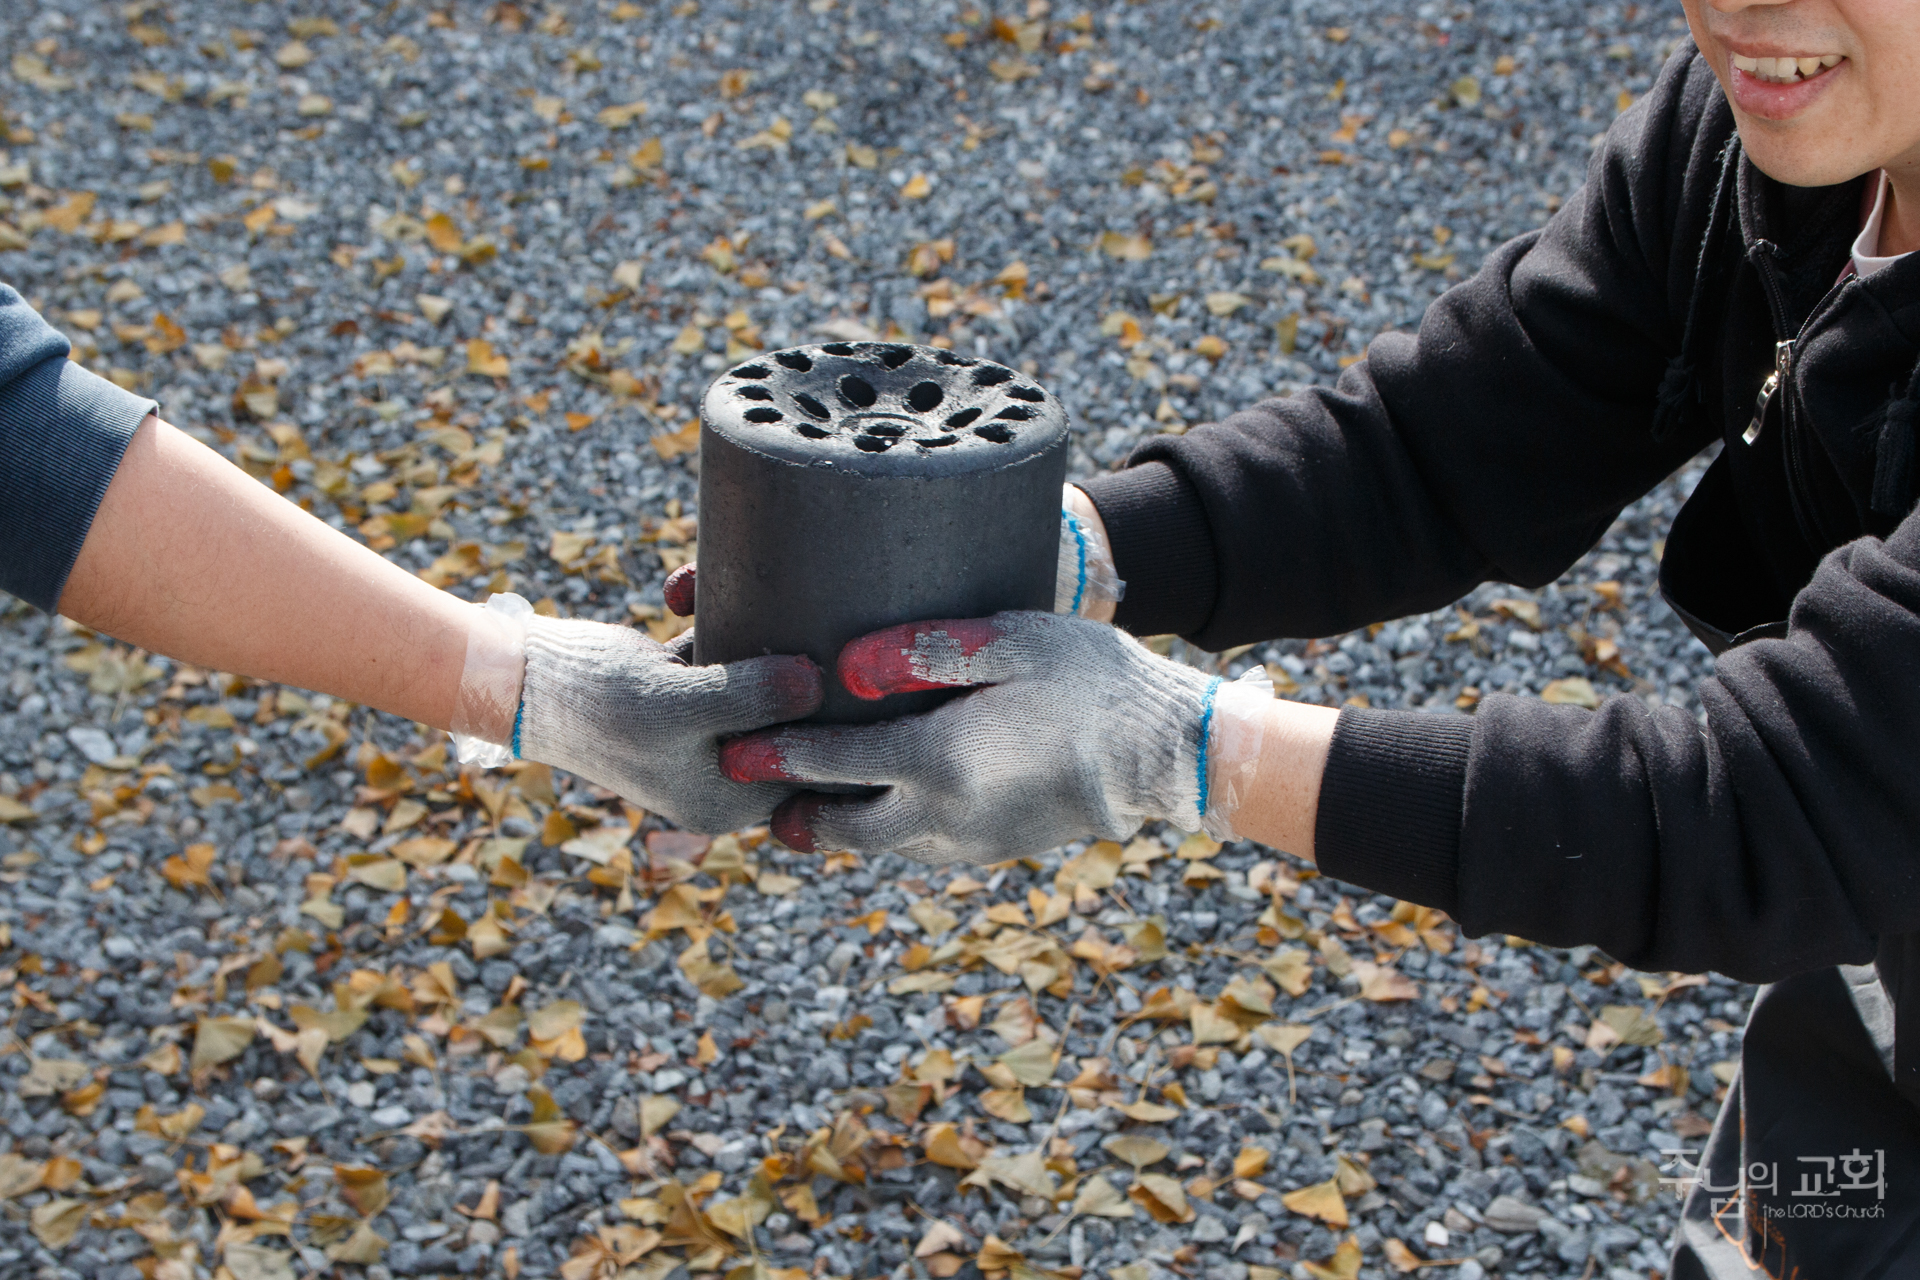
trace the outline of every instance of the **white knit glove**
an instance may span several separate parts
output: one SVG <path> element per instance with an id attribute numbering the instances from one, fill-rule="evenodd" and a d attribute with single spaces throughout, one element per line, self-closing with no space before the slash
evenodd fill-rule
<path id="1" fill-rule="evenodd" d="M 1126 839 L 1151 817 L 1231 836 L 1229 806 L 1244 798 L 1247 765 L 1258 756 L 1261 704 L 1272 696 L 1157 656 L 1123 631 L 1084 619 L 1040 612 L 1005 612 L 987 619 L 911 624 L 874 633 L 848 644 L 837 664 L 842 683 L 863 698 L 924 689 L 985 685 L 926 714 L 863 726 L 792 726 L 729 741 L 720 752 L 724 772 L 743 782 L 815 783 L 885 787 L 871 799 L 803 792 L 774 811 L 773 832 L 792 848 L 892 850 L 931 864 L 988 862 L 1036 854 L 1080 836 Z"/>
<path id="2" fill-rule="evenodd" d="M 690 667 L 668 649 L 629 627 L 541 617 L 518 595 L 495 595 L 476 615 L 453 729 L 460 760 L 494 767 L 519 757 L 546 763 L 597 783 L 689 830 L 717 835 L 765 820 L 774 807 L 794 792 L 792 784 L 742 784 L 722 776 L 718 764 L 719 738 L 805 716 L 818 709 L 823 694 L 819 669 L 805 656 L 767 656 L 724 665 Z M 507 742 L 490 743 L 472 732 L 477 726 L 511 724 Z"/>
<path id="3" fill-rule="evenodd" d="M 1124 598 L 1125 584 L 1117 575 L 1113 554 L 1091 499 L 1075 486 L 1066 485 L 1063 494 L 1060 550 L 1057 565 L 1054 613 L 1093 617 L 1103 604 L 1114 604 Z M 1110 609 L 1100 614 L 1110 618 Z"/>

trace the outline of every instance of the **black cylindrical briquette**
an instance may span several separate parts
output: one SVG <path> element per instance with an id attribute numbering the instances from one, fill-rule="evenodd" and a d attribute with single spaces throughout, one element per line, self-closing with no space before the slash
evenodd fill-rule
<path id="1" fill-rule="evenodd" d="M 1068 437 L 1066 413 L 1056 398 L 1013 369 L 943 350 L 892 343 L 832 343 L 768 353 L 720 375 L 703 399 L 699 493 L 696 663 L 722 663 L 765 654 L 806 653 L 827 673 L 825 702 L 813 720 L 835 723 L 869 722 L 926 709 L 950 696 L 943 691 L 897 695 L 873 703 L 855 698 L 835 677 L 835 661 L 846 642 L 876 629 L 905 622 L 983 616 L 1006 609 L 1052 608 Z"/>

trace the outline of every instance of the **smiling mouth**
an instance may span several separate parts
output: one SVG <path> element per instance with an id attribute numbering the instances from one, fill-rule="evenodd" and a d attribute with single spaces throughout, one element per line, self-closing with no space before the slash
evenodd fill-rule
<path id="1" fill-rule="evenodd" d="M 1787 57 L 1749 57 L 1730 53 L 1732 67 L 1766 83 L 1782 85 L 1796 84 L 1823 75 L 1844 60 L 1844 55 L 1834 54 Z"/>

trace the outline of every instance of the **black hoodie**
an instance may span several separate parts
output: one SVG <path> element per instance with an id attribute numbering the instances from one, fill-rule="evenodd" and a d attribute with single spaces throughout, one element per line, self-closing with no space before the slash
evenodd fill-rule
<path id="1" fill-rule="evenodd" d="M 1209 650 L 1281 636 L 1320 636 L 1447 604 L 1484 580 L 1543 586 L 1591 548 L 1623 508 L 1717 438 L 1725 447 L 1670 530 L 1661 581 L 1672 605 L 1722 657 L 1698 690 L 1707 718 L 1621 696 L 1592 711 L 1509 697 L 1487 697 L 1472 718 L 1349 708 L 1342 713 L 1322 787 L 1316 838 L 1320 867 L 1336 877 L 1449 911 L 1470 934 L 1501 930 L 1556 945 L 1593 943 L 1641 970 L 1716 970 L 1753 982 L 1877 958 L 1899 1006 L 1897 1084 L 1920 1103 L 1920 989 L 1899 1002 L 1900 957 L 1920 930 L 1920 522 L 1914 507 L 1914 366 L 1920 350 L 1920 253 L 1844 283 L 1865 180 L 1825 189 L 1786 189 L 1741 157 L 1730 109 L 1708 66 L 1690 46 L 1669 62 L 1653 91 L 1613 124 L 1581 190 L 1547 225 L 1494 251 L 1479 272 L 1432 304 L 1417 334 L 1385 333 L 1333 388 L 1270 402 L 1137 450 L 1126 469 L 1089 482 L 1129 589 L 1117 622 L 1139 633 L 1177 632 Z M 1750 442 L 1756 396 L 1779 359 L 1784 378 Z"/>

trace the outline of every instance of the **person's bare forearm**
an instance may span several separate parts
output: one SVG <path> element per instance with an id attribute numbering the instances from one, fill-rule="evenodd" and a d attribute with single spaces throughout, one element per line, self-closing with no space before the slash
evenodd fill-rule
<path id="1" fill-rule="evenodd" d="M 131 644 L 192 664 L 333 694 L 440 728 L 450 727 L 458 697 L 473 607 L 421 580 L 285 500 L 194 439 L 151 415 L 137 431 L 102 502 L 60 600 L 60 613 Z"/>
<path id="2" fill-rule="evenodd" d="M 1314 835 L 1321 783 L 1339 713 L 1337 709 L 1275 699 L 1264 710 L 1266 719 L 1260 745 L 1256 774 L 1245 800 L 1232 819 L 1235 834 L 1314 862 Z"/>

